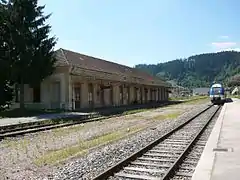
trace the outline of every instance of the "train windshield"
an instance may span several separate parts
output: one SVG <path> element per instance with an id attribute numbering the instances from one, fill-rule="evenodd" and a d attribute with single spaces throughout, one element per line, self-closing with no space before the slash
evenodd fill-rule
<path id="1" fill-rule="evenodd" d="M 223 88 L 219 87 L 213 87 L 212 89 L 212 93 L 215 94 L 219 94 L 223 93 L 222 90 L 223 92 Z"/>

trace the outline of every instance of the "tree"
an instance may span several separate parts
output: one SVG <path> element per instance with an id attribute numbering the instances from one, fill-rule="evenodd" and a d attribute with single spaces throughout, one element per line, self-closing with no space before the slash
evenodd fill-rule
<path id="1" fill-rule="evenodd" d="M 160 63 L 155 65 L 151 64 L 148 65 L 144 64 L 137 65 L 134 67 L 142 70 L 154 75 L 161 75 L 162 78 L 176 82 L 178 82 L 178 85 L 191 88 L 196 87 L 209 87 L 212 81 L 216 81 L 221 83 L 225 83 L 228 79 L 236 74 L 240 74 L 240 52 L 232 51 L 225 51 L 227 52 L 208 53 L 191 56 L 187 58 L 183 59 L 177 59 L 172 61 Z"/>
<path id="2" fill-rule="evenodd" d="M 228 81 L 228 86 L 240 86 L 240 74 L 236 75 L 230 78 L 229 83 Z"/>
<path id="3" fill-rule="evenodd" d="M 8 13 L 5 6 L 0 2 L 0 110 L 5 109 L 11 102 L 13 98 L 13 91 L 12 84 L 10 80 L 10 76 L 11 60 L 9 46 L 9 35 L 7 25 L 7 21 Z"/>
<path id="4" fill-rule="evenodd" d="M 19 84 L 20 90 L 20 109 L 24 110 L 24 84 L 28 84 L 32 86 L 32 87 L 37 86 L 48 76 L 54 72 L 54 64 L 56 60 L 53 55 L 54 51 L 53 49 L 56 43 L 56 37 L 49 37 L 49 35 L 51 28 L 50 24 L 45 25 L 45 21 L 51 16 L 51 14 L 44 16 L 43 14 L 43 10 L 46 6 L 38 6 L 38 0 L 10 0 L 5 3 L 7 10 L 9 14 L 9 20 L 10 34 L 13 44 L 12 42 L 11 48 L 13 52 L 11 54 L 13 59 L 11 71 L 11 80 Z"/>

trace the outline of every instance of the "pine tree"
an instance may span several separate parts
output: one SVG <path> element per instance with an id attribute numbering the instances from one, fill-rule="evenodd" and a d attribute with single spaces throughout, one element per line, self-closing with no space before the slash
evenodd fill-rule
<path id="1" fill-rule="evenodd" d="M 0 110 L 4 109 L 6 106 L 10 105 L 11 102 L 13 98 L 13 90 L 12 85 L 13 85 L 10 80 L 10 76 L 11 60 L 9 45 L 10 43 L 9 38 L 9 34 L 7 24 L 8 16 L 8 12 L 1 0 L 0 3 Z"/>
<path id="2" fill-rule="evenodd" d="M 12 51 L 11 55 L 14 60 L 12 64 L 11 72 L 11 80 L 19 84 L 20 90 L 20 107 L 23 111 L 24 107 L 24 84 L 28 84 L 33 87 L 38 86 L 41 82 L 43 80 L 54 72 L 54 64 L 56 60 L 53 55 L 54 51 L 53 49 L 56 43 L 56 37 L 49 37 L 49 35 L 51 28 L 50 24 L 45 24 L 46 20 L 52 15 L 50 14 L 45 16 L 43 13 L 44 6 L 38 6 L 38 0 L 9 0 L 6 4 L 10 17 L 9 27 L 11 28 L 10 34 L 12 41 L 11 47 Z"/>

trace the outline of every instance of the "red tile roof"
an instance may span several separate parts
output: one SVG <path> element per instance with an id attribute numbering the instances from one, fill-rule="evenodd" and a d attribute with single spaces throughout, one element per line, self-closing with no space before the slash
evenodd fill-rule
<path id="1" fill-rule="evenodd" d="M 145 79 L 150 80 L 150 81 L 155 80 L 162 81 L 161 79 L 148 74 L 149 73 L 144 72 L 140 70 L 123 65 L 112 62 L 97 58 L 82 54 L 61 48 L 62 49 L 60 49 L 56 51 L 57 65 L 71 65 L 92 70 L 100 71 L 127 76 Z"/>

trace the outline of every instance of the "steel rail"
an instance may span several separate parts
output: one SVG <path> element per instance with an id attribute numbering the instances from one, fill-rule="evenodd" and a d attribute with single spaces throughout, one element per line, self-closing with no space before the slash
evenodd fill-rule
<path id="1" fill-rule="evenodd" d="M 211 108 L 214 105 L 209 105 L 209 106 L 200 112 L 196 114 L 196 115 L 189 119 L 185 122 L 181 124 L 180 125 L 169 132 L 166 133 L 162 136 L 156 140 L 150 143 L 138 151 L 132 154 L 115 165 L 109 168 L 100 174 L 93 178 L 93 180 L 101 180 L 106 179 L 111 176 L 115 173 L 119 171 L 125 166 L 126 166 L 131 162 L 135 160 L 140 156 L 141 156 L 150 149 L 151 149 L 162 141 L 164 140 L 174 133 L 182 128 L 196 118 Z"/>
<path id="2" fill-rule="evenodd" d="M 36 124 L 37 125 L 32 125 L 19 128 L 15 128 L 11 129 L 12 126 L 15 127 L 23 125 L 23 124 L 14 125 L 10 125 L 5 127 L 7 129 L 3 129 L 4 127 L 4 126 L 0 128 L 1 129 L 0 132 L 0 140 L 1 140 L 7 137 L 14 137 L 30 133 L 33 133 L 48 130 L 64 127 L 72 126 L 75 125 L 89 122 L 100 121 L 106 119 L 117 117 L 126 116 L 122 114 L 114 114 L 116 115 L 103 116 L 95 117 L 91 118 L 91 116 L 89 119 L 89 115 L 87 115 L 81 119 L 79 120 L 72 120 L 76 122 L 66 123 L 60 123 L 54 122 L 56 123 L 42 124 L 37 124 L 41 122 L 36 122 Z M 170 103 L 165 103 L 158 107 L 163 107 L 161 106 L 172 104 Z M 82 117 L 77 116 L 79 117 L 69 117 L 72 119 L 80 118 Z M 67 119 L 69 118 L 64 118 Z M 28 124 L 27 122 L 26 124 Z"/>
<path id="3" fill-rule="evenodd" d="M 217 112 L 218 112 L 221 107 L 222 106 L 218 106 L 218 107 L 211 116 L 206 123 L 199 131 L 195 136 L 193 139 L 184 150 L 179 156 L 177 160 L 174 163 L 168 170 L 164 175 L 164 176 L 160 178 L 163 180 L 168 180 L 172 178 L 174 176 L 175 172 L 179 166 L 179 164 L 181 164 L 189 151 L 194 145 L 195 143 L 207 127 L 208 125 L 215 116 Z"/>

